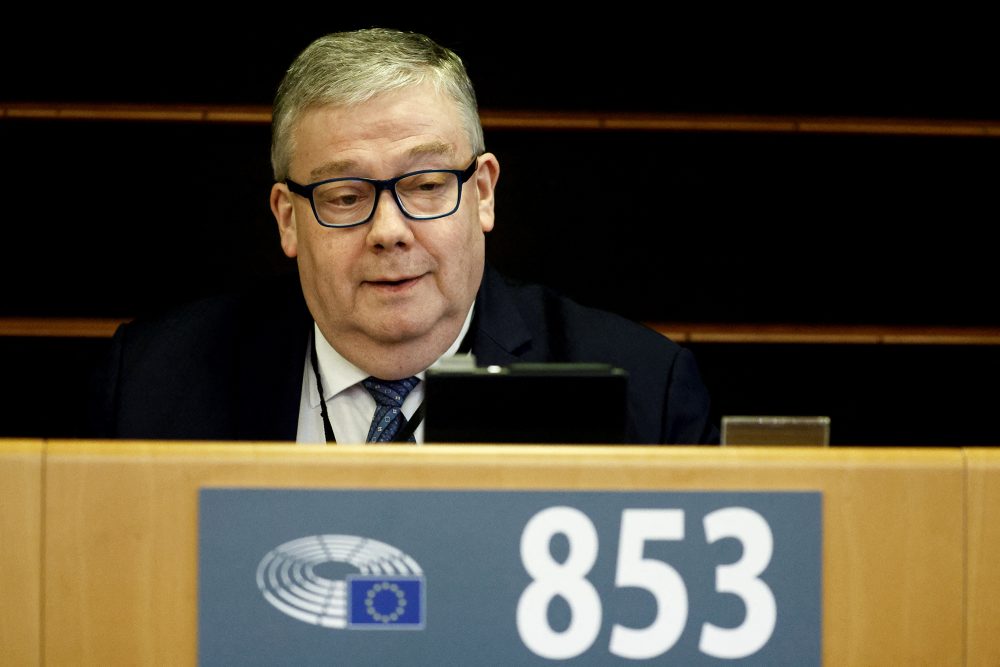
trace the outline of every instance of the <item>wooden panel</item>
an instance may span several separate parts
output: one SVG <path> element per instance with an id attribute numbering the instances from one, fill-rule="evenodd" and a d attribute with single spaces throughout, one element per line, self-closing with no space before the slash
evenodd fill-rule
<path id="1" fill-rule="evenodd" d="M 25 337 L 69 337 L 92 338 L 111 338 L 120 324 L 129 320 L 118 318 L 73 318 L 51 317 L 19 317 L 15 318 L 0 318 L 0 336 Z"/>
<path id="2" fill-rule="evenodd" d="M 40 605 L 41 557 L 42 442 L 38 441 L 0 441 L 0 665 L 40 665 L 41 631 Z"/>
<path id="3" fill-rule="evenodd" d="M 967 454 L 967 626 L 969 665 L 1000 665 L 1000 449 L 968 449 Z"/>
<path id="4" fill-rule="evenodd" d="M 46 470 L 48 480 L 45 601 L 46 627 L 46 655 L 53 663 L 100 664 L 132 663 L 191 664 L 196 654 L 197 489 L 202 486 L 235 486 L 474 489 L 821 490 L 824 495 L 824 660 L 826 664 L 961 664 L 963 652 L 963 556 L 963 458 L 958 450 L 824 450 L 606 447 L 580 448 L 530 447 L 401 447 L 316 449 L 291 446 L 59 443 L 51 445 Z"/>
<path id="5" fill-rule="evenodd" d="M 481 123 L 486 130 L 570 130 L 670 132 L 739 132 L 825 134 L 831 133 L 934 137 L 944 136 L 991 137 L 1000 136 L 1000 122 L 989 120 L 957 120 L 843 117 L 777 116 L 709 114 L 638 113 L 630 112 L 591 113 L 568 111 L 525 110 L 521 111 L 480 109 Z M 209 122 L 271 124 L 271 106 L 247 105 L 124 104 L 44 104 L 15 102 L 0 105 L 0 118 L 28 119 L 172 122 Z"/>
<path id="6" fill-rule="evenodd" d="M 932 345 L 1000 345 L 1000 327 L 927 327 L 777 324 L 714 324 L 646 322 L 645 325 L 677 342 L 712 343 L 741 343 L 764 344 L 776 343 L 811 344 L 907 344 Z M 122 318 L 12 317 L 0 317 L 0 336 L 25 337 L 66 337 L 111 338 L 119 325 L 130 320 Z"/>

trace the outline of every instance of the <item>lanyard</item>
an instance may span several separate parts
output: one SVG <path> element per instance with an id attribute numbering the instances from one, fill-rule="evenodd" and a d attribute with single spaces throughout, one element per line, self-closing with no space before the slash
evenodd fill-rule
<path id="1" fill-rule="evenodd" d="M 317 386 L 326 442 L 330 444 L 336 444 L 337 440 L 329 417 L 320 374 L 314 329 L 314 334 L 310 338 L 311 346 L 310 359 Z M 425 412 L 425 401 L 422 401 L 411 419 L 407 423 L 396 435 L 392 442 L 407 442 L 424 418 Z M 465 354 L 471 350 L 471 344 L 473 325 L 469 329 L 456 354 Z"/>

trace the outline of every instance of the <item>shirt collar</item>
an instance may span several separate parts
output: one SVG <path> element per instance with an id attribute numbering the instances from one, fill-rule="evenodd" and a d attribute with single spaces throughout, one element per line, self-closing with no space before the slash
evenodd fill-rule
<path id="1" fill-rule="evenodd" d="M 314 322 L 314 336 L 324 391 L 324 399 L 327 400 L 361 382 L 370 375 L 347 360 L 333 348 L 319 330 L 318 325 Z M 475 303 L 473 303 L 468 312 L 462 327 L 456 339 L 444 354 L 431 365 L 435 366 L 443 359 L 450 358 L 456 354 L 471 325 Z M 314 372 L 307 373 L 309 387 L 308 394 L 310 406 L 315 409 L 319 406 L 319 401 Z M 415 375 L 423 380 L 426 372 L 422 371 Z"/>

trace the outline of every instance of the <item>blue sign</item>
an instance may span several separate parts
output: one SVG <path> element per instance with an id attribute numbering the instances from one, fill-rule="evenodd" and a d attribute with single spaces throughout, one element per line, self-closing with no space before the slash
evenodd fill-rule
<path id="1" fill-rule="evenodd" d="M 202 664 L 427 664 L 632 664 L 637 661 L 689 665 L 819 665 L 821 660 L 822 500 L 819 492 L 630 492 L 384 491 L 203 489 L 200 496 L 199 581 L 199 659 Z"/>
<path id="2" fill-rule="evenodd" d="M 354 629 L 422 629 L 424 625 L 423 614 L 423 599 L 424 583 L 423 578 L 412 578 L 384 576 L 349 576 L 347 580 L 350 603 L 350 615 L 348 627 Z"/>

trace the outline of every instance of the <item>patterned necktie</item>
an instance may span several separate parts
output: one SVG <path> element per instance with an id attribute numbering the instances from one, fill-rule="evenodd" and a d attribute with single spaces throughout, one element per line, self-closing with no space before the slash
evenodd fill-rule
<path id="1" fill-rule="evenodd" d="M 410 392 L 421 380 L 415 376 L 395 381 L 385 381 L 371 376 L 362 382 L 365 387 L 373 397 L 377 405 L 367 438 L 367 442 L 392 442 L 396 435 L 406 424 L 407 420 L 402 412 L 401 407 L 405 399 Z M 411 435 L 408 441 L 415 442 L 415 437 Z"/>

